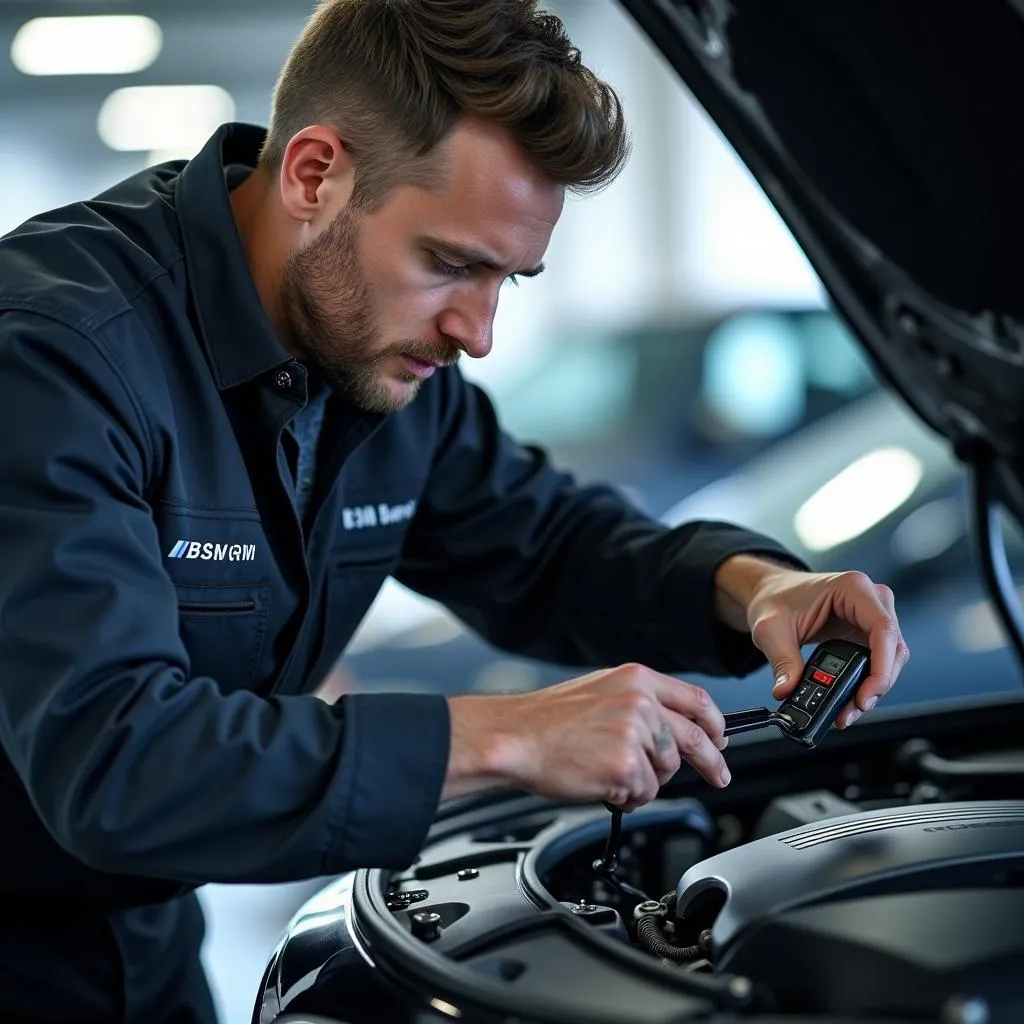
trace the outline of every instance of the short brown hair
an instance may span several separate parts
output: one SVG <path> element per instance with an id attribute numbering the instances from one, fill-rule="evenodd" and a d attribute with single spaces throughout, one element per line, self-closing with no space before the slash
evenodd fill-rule
<path id="1" fill-rule="evenodd" d="M 483 118 L 506 127 L 537 168 L 550 179 L 575 192 L 592 192 L 614 179 L 627 158 L 629 146 L 622 108 L 616 92 L 585 66 L 557 16 L 538 10 L 538 0 L 323 0 L 293 48 L 276 85 L 269 131 L 261 157 L 262 165 L 278 171 L 290 138 L 312 124 L 326 124 L 339 132 L 350 147 L 356 168 L 353 201 L 373 207 L 399 182 L 417 179 L 417 169 L 463 116 Z"/>

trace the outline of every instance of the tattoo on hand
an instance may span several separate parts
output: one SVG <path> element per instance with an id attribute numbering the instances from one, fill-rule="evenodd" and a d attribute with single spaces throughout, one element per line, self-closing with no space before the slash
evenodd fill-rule
<path id="1" fill-rule="evenodd" d="M 666 721 L 661 718 L 659 731 L 655 741 L 656 749 L 659 754 L 667 751 L 673 746 L 674 742 L 672 734 Z"/>

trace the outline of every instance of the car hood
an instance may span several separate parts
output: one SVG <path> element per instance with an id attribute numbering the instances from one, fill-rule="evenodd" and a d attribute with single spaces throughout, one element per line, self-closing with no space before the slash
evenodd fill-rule
<path id="1" fill-rule="evenodd" d="M 960 460 L 995 457 L 1010 507 L 1024 510 L 1024 258 L 1024 148 L 1017 143 L 1021 69 L 1024 65 L 1024 0 L 827 0 L 621 0 L 746 163 L 808 256 L 833 300 L 869 353 L 879 377 L 897 391 L 926 423 L 950 440 Z"/>

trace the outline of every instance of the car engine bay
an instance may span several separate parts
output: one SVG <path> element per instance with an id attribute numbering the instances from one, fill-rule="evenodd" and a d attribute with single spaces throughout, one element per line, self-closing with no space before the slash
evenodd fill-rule
<path id="1" fill-rule="evenodd" d="M 518 793 L 464 801 L 447 810 L 417 862 L 407 872 L 363 871 L 339 880 L 303 908 L 271 963 L 262 996 L 263 1022 L 286 1009 L 322 1013 L 325 1020 L 356 1021 L 350 957 L 338 957 L 340 925 L 385 987 L 373 988 L 374 1019 L 433 1021 L 446 1006 L 468 1021 L 723 1023 L 747 1018 L 765 1022 L 1007 1024 L 1024 1019 L 1024 802 L 1017 799 L 1024 770 L 1020 733 L 1024 702 L 1005 695 L 980 706 L 903 711 L 833 734 L 819 750 L 802 751 L 778 737 L 735 736 L 729 747 L 734 784 L 717 792 L 683 771 L 659 799 L 623 817 L 613 876 L 605 872 L 611 815 L 601 806 L 560 806 Z M 426 1016 L 401 1016 L 398 1003 L 422 991 L 431 994 Z"/>

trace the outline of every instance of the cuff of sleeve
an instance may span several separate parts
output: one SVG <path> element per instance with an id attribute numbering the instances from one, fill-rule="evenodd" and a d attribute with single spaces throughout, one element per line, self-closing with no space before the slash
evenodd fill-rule
<path id="1" fill-rule="evenodd" d="M 443 695 L 406 693 L 372 693 L 345 695 L 334 707 L 344 722 L 343 755 L 338 777 L 339 799 L 324 874 L 358 867 L 406 868 L 416 859 L 436 815 L 449 760 L 450 725 L 447 699 Z"/>
<path id="2" fill-rule="evenodd" d="M 705 595 L 705 600 L 693 606 L 692 611 L 700 621 L 693 621 L 688 632 L 694 647 L 693 653 L 687 652 L 687 670 L 713 676 L 744 677 L 766 663 L 764 655 L 753 643 L 749 634 L 731 629 L 717 618 L 714 611 L 714 577 L 719 567 L 728 559 L 739 554 L 758 555 L 790 565 L 802 571 L 809 571 L 807 565 L 779 544 L 762 535 L 726 523 L 706 523 L 707 530 L 699 545 L 702 555 L 699 566 L 683 563 L 682 578 L 676 575 L 671 586 L 676 593 Z"/>

